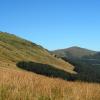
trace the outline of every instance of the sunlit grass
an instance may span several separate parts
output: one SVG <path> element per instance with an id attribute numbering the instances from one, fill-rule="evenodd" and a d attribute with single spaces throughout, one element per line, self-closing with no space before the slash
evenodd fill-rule
<path id="1" fill-rule="evenodd" d="M 70 82 L 59 79 L 50 78 L 43 76 L 38 75 L 33 73 L 24 72 L 22 71 L 12 70 L 5 68 L 6 69 L 2 68 L 0 70 L 0 100 L 100 100 L 100 84 L 87 83 L 81 82 Z"/>
<path id="2" fill-rule="evenodd" d="M 45 49 L 39 45 L 36 44 L 26 40 L 22 39 L 21 38 L 11 34 L 7 33 L 0 32 L 0 61 L 2 61 L 4 65 L 6 63 L 10 64 L 15 63 L 12 65 L 16 65 L 16 63 L 18 63 L 20 61 L 30 61 L 46 64 L 54 66 L 54 67 L 62 69 L 71 73 L 76 73 L 73 71 L 74 67 L 74 66 L 70 64 L 69 63 L 64 61 L 60 59 L 58 59 L 54 57 Z M 9 68 L 9 66 L 4 66 L 7 67 Z M 10 67 L 14 68 L 11 66 L 10 66 Z M 2 68 L 2 65 L 1 66 Z"/>

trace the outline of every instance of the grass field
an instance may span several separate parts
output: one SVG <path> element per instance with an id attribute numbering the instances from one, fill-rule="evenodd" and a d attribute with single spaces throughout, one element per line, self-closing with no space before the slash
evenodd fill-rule
<path id="1" fill-rule="evenodd" d="M 100 84 L 79 82 L 71 82 L 65 81 L 60 79 L 50 78 L 43 76 L 31 73 L 31 72 L 18 71 L 16 70 L 4 68 L 0 68 L 0 100 L 100 100 Z"/>
<path id="2" fill-rule="evenodd" d="M 14 35 L 6 33 L 0 32 L 0 100 L 100 100 L 100 84 L 89 82 L 91 83 L 89 83 L 76 80 L 72 79 L 77 77 L 74 76 L 80 75 L 74 70 L 76 66 L 74 66 L 68 62 L 66 62 L 60 58 L 55 57 L 55 55 L 51 55 L 47 50 L 40 46 L 29 41 L 20 38 Z M 89 70 L 85 71 L 88 72 L 88 71 Z"/>
<path id="3" fill-rule="evenodd" d="M 55 67 L 58 68 L 62 69 L 71 73 L 74 73 L 73 68 L 74 70 L 74 66 L 70 64 L 69 63 L 64 61 L 60 59 L 58 59 L 54 57 L 51 55 L 50 54 L 47 50 L 39 45 L 36 44 L 26 40 L 22 39 L 21 38 L 11 34 L 0 32 L 0 62 L 1 64 L 2 62 L 1 67 L 6 67 L 15 69 L 17 68 L 16 63 L 20 62 L 21 61 L 29 61 L 45 64 L 47 64 Z"/>

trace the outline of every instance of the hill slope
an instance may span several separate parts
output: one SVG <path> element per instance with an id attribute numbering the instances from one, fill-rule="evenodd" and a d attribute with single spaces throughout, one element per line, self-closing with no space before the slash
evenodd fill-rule
<path id="1" fill-rule="evenodd" d="M 80 47 L 75 46 L 73 47 L 69 47 L 71 48 L 57 50 L 53 51 L 54 53 L 60 56 L 65 57 L 73 57 L 78 58 L 86 56 L 93 55 L 97 52 L 95 51 L 89 50 L 84 48 L 80 48 Z"/>
<path id="2" fill-rule="evenodd" d="M 72 48 L 57 50 L 53 51 L 54 54 L 55 52 L 56 56 L 60 57 L 64 60 L 68 62 L 69 62 L 75 66 L 75 69 L 74 70 L 78 73 L 77 78 L 80 80 L 87 81 L 92 82 L 90 81 L 95 82 L 99 82 L 100 84 L 100 53 L 99 53 L 95 51 L 90 50 L 78 47 L 70 47 Z"/>
<path id="3" fill-rule="evenodd" d="M 31 71 L 36 73 L 46 75 L 56 76 L 58 75 L 54 75 L 54 73 L 56 74 L 60 74 L 64 72 L 65 74 L 65 72 L 69 74 L 75 74 L 76 72 L 72 70 L 74 70 L 74 66 L 73 66 L 67 62 L 63 61 L 62 59 L 58 59 L 49 54 L 49 52 L 47 50 L 40 46 L 36 44 L 26 40 L 20 38 L 14 35 L 6 33 L 0 32 L 0 65 L 1 63 L 0 67 L 3 67 L 15 69 L 19 69 L 19 67 L 25 70 Z M 31 68 L 29 67 L 32 66 Z M 33 69 L 34 67 L 34 71 Z M 57 76 L 59 77 L 59 75 Z M 61 76 L 60 78 L 62 78 Z M 26 68 L 28 69 L 25 69 Z"/>
<path id="4" fill-rule="evenodd" d="M 20 71 L 10 69 L 4 69 L 0 68 L 0 100 L 99 100 L 100 98 L 100 84 L 87 83 L 81 82 L 70 82 L 59 79 L 45 77 L 45 76 L 38 75 L 31 73 Z"/>
<path id="5" fill-rule="evenodd" d="M 59 58 L 56 58 L 54 54 L 52 55 L 46 50 L 44 48 L 29 41 L 27 41 L 16 36 L 11 34 L 0 32 L 0 100 L 67 100 L 79 100 L 77 99 L 84 100 L 99 100 L 100 96 L 100 84 L 89 83 L 79 82 L 72 82 L 63 80 L 60 78 L 66 79 L 70 78 L 68 79 L 75 78 L 71 76 L 76 76 L 79 75 L 74 71 L 73 71 L 75 67 L 70 64 L 71 63 L 66 62 Z M 56 79 L 53 77 L 57 77 L 61 79 Z M 46 77 L 46 76 L 50 76 L 51 77 Z M 26 70 L 28 71 L 23 71 Z"/>

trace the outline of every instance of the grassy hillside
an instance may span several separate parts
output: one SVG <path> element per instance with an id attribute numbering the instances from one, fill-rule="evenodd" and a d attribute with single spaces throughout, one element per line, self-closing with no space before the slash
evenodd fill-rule
<path id="1" fill-rule="evenodd" d="M 75 70 L 78 74 L 76 75 L 77 79 L 78 80 L 92 82 L 96 82 L 100 83 L 100 61 L 99 57 L 100 59 L 100 54 L 98 52 L 82 48 L 78 47 L 71 47 L 71 48 L 59 50 L 54 51 L 54 52 L 56 55 L 56 56 L 60 57 L 64 60 L 68 62 L 69 62 L 75 66 L 74 72 Z"/>
<path id="2" fill-rule="evenodd" d="M 78 58 L 86 56 L 93 55 L 97 52 L 95 51 L 90 50 L 83 48 L 82 48 L 75 46 L 76 47 L 72 47 L 64 49 L 57 50 L 53 51 L 54 53 L 60 56 L 65 57 L 71 57 L 69 58 L 73 57 Z"/>
<path id="3" fill-rule="evenodd" d="M 60 58 L 55 57 L 54 53 L 51 55 L 47 50 L 40 46 L 29 41 L 23 39 L 11 34 L 0 32 L 0 100 L 99 100 L 100 98 L 100 84 L 96 83 L 87 83 L 81 82 L 81 78 L 78 82 L 76 79 L 79 74 L 75 71 L 75 67 L 69 63 L 64 61 Z"/>
<path id="4" fill-rule="evenodd" d="M 67 63 L 64 61 L 60 59 L 58 59 L 49 54 L 47 50 L 46 50 L 42 47 L 31 42 L 20 38 L 14 35 L 6 33 L 0 32 L 0 63 L 1 63 L 0 67 L 5 67 L 9 68 L 18 69 L 18 66 L 16 66 L 18 62 L 22 62 L 24 61 L 29 62 L 27 61 L 31 62 L 29 61 L 45 64 L 50 65 L 57 68 L 64 70 L 70 73 L 76 73 L 73 71 L 74 67 L 75 66 L 70 65 L 72 64 Z"/>
<path id="5" fill-rule="evenodd" d="M 100 100 L 100 84 L 87 83 L 81 82 L 70 82 L 59 79 L 49 78 L 44 76 L 38 75 L 31 73 L 20 71 L 15 70 L 7 68 L 0 68 L 0 100 Z"/>

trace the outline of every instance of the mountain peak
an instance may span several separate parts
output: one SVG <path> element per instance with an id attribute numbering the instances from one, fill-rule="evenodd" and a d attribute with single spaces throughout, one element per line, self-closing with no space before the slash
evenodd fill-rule
<path id="1" fill-rule="evenodd" d="M 65 49 L 81 49 L 88 50 L 89 49 L 77 46 L 73 46 Z M 92 50 L 90 50 L 90 51 L 94 51 Z"/>
<path id="2" fill-rule="evenodd" d="M 82 48 L 77 46 L 73 46 L 65 49 L 55 50 L 54 53 L 56 53 L 58 55 L 65 56 L 69 56 L 67 55 L 71 56 L 76 57 L 81 57 L 89 55 L 92 55 L 96 53 L 96 51 L 88 50 L 90 49 Z"/>

